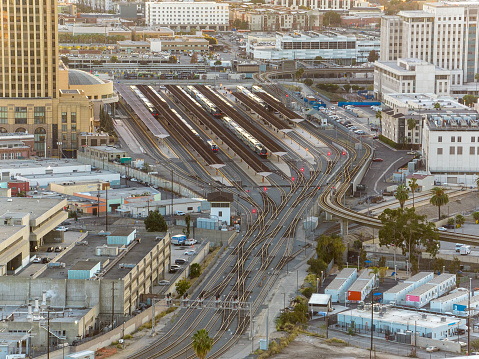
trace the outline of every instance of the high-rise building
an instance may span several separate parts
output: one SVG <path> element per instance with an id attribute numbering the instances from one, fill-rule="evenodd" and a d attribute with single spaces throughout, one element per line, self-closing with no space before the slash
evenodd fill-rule
<path id="1" fill-rule="evenodd" d="M 11 98 L 33 98 L 44 97 L 57 98 L 58 63 L 58 53 L 57 0 L 0 0 L 2 15 L 0 19 L 0 34 L 3 41 L 1 49 L 0 88 L 0 97 Z"/>
<path id="2" fill-rule="evenodd" d="M 429 62 L 443 69 L 454 71 L 451 77 L 452 87 L 474 81 L 475 74 L 479 72 L 479 47 L 477 43 L 479 39 L 479 1 L 449 1 L 448 2 L 428 3 L 423 6 L 423 10 L 417 11 L 400 11 L 397 16 L 386 16 L 382 18 L 381 31 L 381 61 L 394 61 L 400 58 L 415 58 Z"/>

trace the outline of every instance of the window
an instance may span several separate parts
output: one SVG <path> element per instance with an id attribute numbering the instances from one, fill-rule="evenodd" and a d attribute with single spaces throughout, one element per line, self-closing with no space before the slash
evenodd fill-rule
<path id="1" fill-rule="evenodd" d="M 15 124 L 27 124 L 27 107 L 15 107 Z"/>
<path id="2" fill-rule="evenodd" d="M 457 137 L 457 142 L 462 142 L 462 137 L 460 136 Z"/>
<path id="3" fill-rule="evenodd" d="M 222 211 L 219 211 L 218 214 L 219 217 L 222 217 Z"/>
<path id="4" fill-rule="evenodd" d="M 438 136 L 438 142 L 441 143 L 442 143 L 442 136 Z"/>
<path id="5" fill-rule="evenodd" d="M 470 155 L 475 155 L 475 147 L 470 147 Z"/>
<path id="6" fill-rule="evenodd" d="M 1 106 L 3 107 L 0 107 L 0 123 L 3 124 L 7 124 L 8 122 L 8 107 L 4 106 L 6 107 Z"/>
<path id="7" fill-rule="evenodd" d="M 473 137 L 475 136 L 471 137 L 471 142 L 474 143 L 475 141 L 475 137 Z"/>
<path id="8" fill-rule="evenodd" d="M 62 123 L 67 123 L 67 112 L 62 112 L 61 115 L 62 119 Z"/>
<path id="9" fill-rule="evenodd" d="M 442 155 L 443 153 L 443 148 L 437 148 L 437 155 Z"/>
<path id="10" fill-rule="evenodd" d="M 462 146 L 458 146 L 457 149 L 457 155 L 462 155 L 463 153 L 463 148 Z"/>
<path id="11" fill-rule="evenodd" d="M 71 123 L 76 123 L 77 118 L 76 117 L 76 112 L 71 112 Z"/>
<path id="12" fill-rule="evenodd" d="M 456 147 L 452 146 L 450 148 L 450 155 L 455 155 L 455 148 Z"/>
<path id="13" fill-rule="evenodd" d="M 451 136 L 451 141 L 449 142 L 453 142 L 451 143 L 455 142 L 455 136 Z"/>
<path id="14" fill-rule="evenodd" d="M 43 106 L 41 107 L 34 107 L 34 124 L 45 124 L 45 107 Z"/>

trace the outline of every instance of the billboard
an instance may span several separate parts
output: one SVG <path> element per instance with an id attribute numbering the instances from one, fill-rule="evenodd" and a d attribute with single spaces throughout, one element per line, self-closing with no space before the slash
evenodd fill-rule
<path id="1" fill-rule="evenodd" d="M 406 295 L 406 301 L 415 302 L 420 302 L 419 296 L 413 295 Z"/>

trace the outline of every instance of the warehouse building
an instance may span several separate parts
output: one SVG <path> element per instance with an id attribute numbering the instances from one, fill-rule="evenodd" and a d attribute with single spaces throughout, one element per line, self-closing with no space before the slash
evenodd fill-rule
<path id="1" fill-rule="evenodd" d="M 437 286 L 427 283 L 419 287 L 414 289 L 410 293 L 406 295 L 406 301 L 405 305 L 414 306 L 418 308 L 422 307 L 427 304 L 433 299 L 438 297 L 437 293 L 438 291 Z"/>
<path id="2" fill-rule="evenodd" d="M 479 305 L 479 295 L 478 295 L 471 297 L 469 303 L 469 299 L 464 300 L 460 302 L 453 304 L 453 312 L 454 314 L 463 315 L 467 315 L 468 311 L 467 309 L 469 305 L 471 310 L 471 315 L 473 315 L 478 311 Z"/>
<path id="3" fill-rule="evenodd" d="M 383 302 L 386 304 L 391 303 L 402 304 L 406 304 L 406 295 L 410 292 L 422 285 L 426 283 L 434 278 L 434 274 L 426 272 L 420 272 L 407 280 L 403 282 L 398 284 L 392 288 L 383 293 Z"/>
<path id="4" fill-rule="evenodd" d="M 404 281 L 404 283 L 412 283 L 414 289 L 430 281 L 434 278 L 434 273 L 430 272 L 420 272 L 415 275 Z"/>
<path id="5" fill-rule="evenodd" d="M 435 299 L 430 302 L 430 310 L 433 311 L 443 313 L 448 312 L 452 312 L 454 304 L 461 302 L 466 299 L 469 295 L 469 291 L 463 290 L 459 290 L 442 297 Z"/>
<path id="6" fill-rule="evenodd" d="M 337 274 L 335 278 L 325 289 L 325 294 L 331 295 L 331 302 L 346 302 L 346 293 L 348 289 L 357 278 L 357 268 L 345 268 Z"/>
<path id="7" fill-rule="evenodd" d="M 451 317 L 432 314 L 425 314 L 410 310 L 393 309 L 386 306 L 378 306 L 376 311 L 376 304 L 375 307 L 375 314 L 373 318 L 373 330 L 379 335 L 387 335 L 389 340 L 393 340 L 411 344 L 411 336 L 415 335 L 439 340 L 453 336 L 455 331 L 459 328 L 465 328 L 467 321 L 455 317 Z M 353 328 L 363 333 L 371 331 L 371 309 L 370 305 L 366 305 L 361 308 L 354 309 L 339 313 L 337 314 L 338 326 L 346 330 Z M 408 341 L 403 341 L 400 337 L 408 336 Z"/>
<path id="8" fill-rule="evenodd" d="M 428 284 L 431 284 L 437 286 L 437 297 L 441 296 L 456 287 L 456 276 L 455 274 L 443 273 L 428 282 Z"/>

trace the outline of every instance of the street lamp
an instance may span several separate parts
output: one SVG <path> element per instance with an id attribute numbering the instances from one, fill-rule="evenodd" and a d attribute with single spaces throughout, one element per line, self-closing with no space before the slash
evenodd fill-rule
<path id="1" fill-rule="evenodd" d="M 59 154 L 61 159 L 62 157 L 62 151 L 61 149 L 62 143 L 61 141 L 57 141 L 57 145 L 59 149 Z"/>

